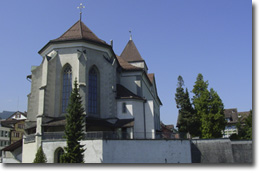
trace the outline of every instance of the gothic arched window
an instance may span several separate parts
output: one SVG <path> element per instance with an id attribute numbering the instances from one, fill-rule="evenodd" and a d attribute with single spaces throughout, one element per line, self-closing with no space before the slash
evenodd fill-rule
<path id="1" fill-rule="evenodd" d="M 88 85 L 88 113 L 94 115 L 98 114 L 98 83 L 98 72 L 96 68 L 94 67 L 92 67 L 89 72 Z"/>
<path id="2" fill-rule="evenodd" d="M 70 65 L 66 65 L 66 66 L 63 71 L 63 76 L 62 93 L 62 113 L 66 113 L 66 111 L 68 104 L 69 100 L 72 90 L 72 69 Z"/>
<path id="3" fill-rule="evenodd" d="M 54 153 L 54 163 L 61 163 L 61 157 L 64 153 L 64 150 L 60 147 L 56 149 Z"/>

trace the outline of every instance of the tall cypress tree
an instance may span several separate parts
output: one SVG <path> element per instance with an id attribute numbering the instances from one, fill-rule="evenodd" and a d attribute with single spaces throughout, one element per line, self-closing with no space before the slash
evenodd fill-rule
<path id="1" fill-rule="evenodd" d="M 68 105 L 66 117 L 65 136 L 67 140 L 67 145 L 65 148 L 65 152 L 61 157 L 61 162 L 64 163 L 84 163 L 84 154 L 85 149 L 83 149 L 84 145 L 80 145 L 80 141 L 81 141 L 83 137 L 84 117 L 83 112 L 84 114 L 84 109 L 82 106 L 81 96 L 80 96 L 77 82 L 77 78 L 74 83 L 74 87 L 70 97 L 69 105 Z"/>
<path id="2" fill-rule="evenodd" d="M 179 132 L 183 132 L 185 133 L 190 132 L 188 133 L 193 134 L 192 128 L 192 117 L 194 110 L 193 112 L 192 104 L 191 106 L 189 95 L 187 87 L 185 93 L 184 91 L 184 87 L 183 89 L 184 83 L 182 76 L 179 76 L 178 79 L 178 83 L 177 85 L 175 97 L 176 105 L 179 111 L 178 121 L 177 124 Z"/>

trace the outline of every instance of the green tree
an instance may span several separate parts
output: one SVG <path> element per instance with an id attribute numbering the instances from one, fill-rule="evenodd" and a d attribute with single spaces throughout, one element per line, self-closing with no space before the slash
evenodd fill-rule
<path id="1" fill-rule="evenodd" d="M 211 88 L 209 92 L 208 89 L 208 81 L 204 81 L 202 74 L 198 74 L 194 87 L 192 91 L 194 94 L 193 99 L 192 99 L 196 114 L 196 119 L 198 120 L 200 124 L 199 133 L 198 133 L 201 138 L 218 138 L 222 137 L 222 131 L 224 130 L 226 123 L 224 115 L 224 106 L 218 94 Z"/>
<path id="2" fill-rule="evenodd" d="M 209 94 L 208 110 L 208 114 L 203 114 L 202 118 L 201 116 L 201 121 L 202 125 L 201 126 L 202 134 L 202 138 L 221 138 L 222 136 L 222 132 L 224 131 L 226 124 L 226 122 L 224 114 L 224 106 L 218 94 L 211 88 Z"/>
<path id="3" fill-rule="evenodd" d="M 238 123 L 237 122 L 236 126 L 238 130 L 237 140 L 238 139 L 252 139 L 252 110 L 250 110 L 249 116 L 244 119 L 244 117 L 239 118 Z"/>
<path id="4" fill-rule="evenodd" d="M 67 140 L 67 146 L 63 149 L 65 149 L 65 153 L 61 156 L 61 162 L 64 163 L 84 163 L 84 154 L 85 149 L 83 149 L 84 145 L 80 145 L 80 141 L 81 141 L 83 137 L 84 119 L 84 110 L 82 106 L 81 95 L 80 97 L 77 81 L 77 79 L 75 79 L 74 86 L 73 90 L 71 94 L 70 99 L 67 110 L 66 119 L 65 133 L 65 137 Z"/>
<path id="5" fill-rule="evenodd" d="M 193 127 L 192 118 L 193 112 L 194 112 L 190 101 L 188 89 L 186 87 L 186 91 L 184 93 L 184 87 L 183 89 L 184 83 L 182 76 L 179 76 L 178 79 L 178 83 L 177 85 L 175 97 L 176 105 L 179 111 L 178 121 L 177 124 L 179 132 L 187 133 L 188 132 L 193 135 L 193 130 L 192 132 Z"/>
<path id="6" fill-rule="evenodd" d="M 42 149 L 42 146 L 40 146 L 37 151 L 36 156 L 33 163 L 46 163 L 47 161 L 46 157 Z"/>
<path id="7" fill-rule="evenodd" d="M 194 87 L 192 91 L 194 94 L 193 98 L 192 99 L 195 111 L 195 114 L 194 119 L 196 120 L 197 126 L 197 135 L 201 137 L 202 135 L 202 123 L 205 124 L 201 121 L 203 121 L 207 120 L 208 110 L 209 92 L 207 88 L 208 88 L 208 81 L 204 81 L 202 74 L 198 74 L 197 79 L 195 83 Z M 204 132 L 208 130 L 206 129 L 204 129 Z"/>

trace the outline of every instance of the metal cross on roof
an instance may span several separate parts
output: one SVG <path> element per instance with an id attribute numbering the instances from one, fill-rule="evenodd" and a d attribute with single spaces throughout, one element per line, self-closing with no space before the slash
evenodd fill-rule
<path id="1" fill-rule="evenodd" d="M 81 21 L 82 8 L 84 8 L 86 7 L 82 5 L 84 4 L 80 3 L 80 6 L 76 8 L 80 9 L 80 19 Z"/>
<path id="2" fill-rule="evenodd" d="M 133 31 L 129 30 L 130 36 L 130 40 L 132 40 L 132 32 Z"/>

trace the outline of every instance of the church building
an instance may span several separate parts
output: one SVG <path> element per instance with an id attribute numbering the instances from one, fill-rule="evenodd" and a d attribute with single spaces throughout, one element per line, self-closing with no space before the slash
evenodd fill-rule
<path id="1" fill-rule="evenodd" d="M 85 139 L 98 137 L 105 138 L 128 139 L 153 139 L 160 138 L 160 107 L 162 104 L 157 93 L 156 82 L 154 73 L 148 73 L 148 68 L 146 63 L 140 54 L 131 37 L 125 47 L 120 56 L 115 54 L 113 50 L 113 41 L 109 44 L 97 37 L 80 19 L 63 34 L 59 38 L 51 40 L 38 52 L 42 58 L 42 63 L 38 66 L 32 66 L 31 71 L 31 75 L 27 76 L 31 81 L 31 91 L 28 96 L 28 105 L 27 118 L 25 126 L 26 133 L 23 144 L 25 151 L 26 144 L 40 146 L 43 141 L 50 139 L 57 140 L 62 137 L 65 127 L 65 115 L 74 81 L 77 80 L 84 110 L 85 118 Z"/>

